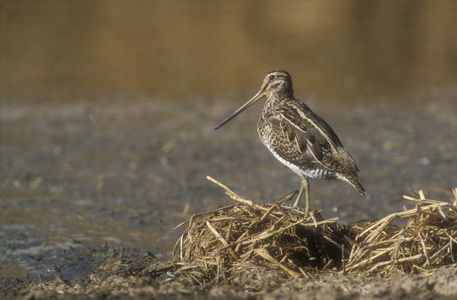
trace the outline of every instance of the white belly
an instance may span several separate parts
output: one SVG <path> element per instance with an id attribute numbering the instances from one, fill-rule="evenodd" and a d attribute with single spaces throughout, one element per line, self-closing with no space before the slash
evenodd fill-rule
<path id="1" fill-rule="evenodd" d="M 312 178 L 328 178 L 330 177 L 327 171 L 320 169 L 303 169 L 296 165 L 286 160 L 277 154 L 277 152 L 273 150 L 273 148 L 267 145 L 267 147 L 270 151 L 276 158 L 277 159 L 286 166 L 288 167 L 295 173 L 301 177 L 306 176 Z"/>

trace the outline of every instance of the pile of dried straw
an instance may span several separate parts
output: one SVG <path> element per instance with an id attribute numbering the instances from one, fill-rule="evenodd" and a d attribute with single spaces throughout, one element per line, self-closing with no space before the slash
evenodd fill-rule
<path id="1" fill-rule="evenodd" d="M 179 275 L 193 283 L 202 283 L 214 280 L 231 282 L 236 273 L 248 264 L 261 264 L 284 270 L 292 277 L 309 276 L 312 271 L 327 271 L 349 273 L 368 272 L 385 276 L 397 271 L 408 273 L 418 273 L 437 266 L 455 264 L 457 249 L 457 211 L 456 204 L 425 199 L 421 191 L 416 198 L 404 196 L 407 200 L 416 201 L 416 208 L 392 214 L 378 221 L 342 226 L 336 223 L 338 218 L 323 220 L 318 212 L 314 212 L 307 216 L 283 207 L 280 204 L 294 195 L 289 195 L 268 206 L 263 206 L 241 198 L 225 186 L 211 178 L 207 178 L 225 189 L 227 194 L 238 203 L 213 211 L 192 216 L 185 231 L 175 246 L 174 253 Z M 391 224 L 398 219 L 407 219 L 407 224 L 403 226 Z M 454 195 L 457 202 L 457 189 L 453 189 Z"/>

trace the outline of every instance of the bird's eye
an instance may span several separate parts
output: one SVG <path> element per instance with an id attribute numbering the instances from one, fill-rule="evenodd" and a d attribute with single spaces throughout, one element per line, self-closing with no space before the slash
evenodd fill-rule
<path id="1" fill-rule="evenodd" d="M 276 79 L 275 78 L 275 75 L 270 75 L 269 79 L 272 80 Z"/>

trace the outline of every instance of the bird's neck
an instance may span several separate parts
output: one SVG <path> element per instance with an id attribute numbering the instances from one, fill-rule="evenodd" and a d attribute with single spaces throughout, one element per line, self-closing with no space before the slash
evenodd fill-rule
<path id="1" fill-rule="evenodd" d="M 277 105 L 281 103 L 281 102 L 293 100 L 295 99 L 294 95 L 292 91 L 287 91 L 281 90 L 279 91 L 270 91 L 270 92 L 267 96 L 267 103 L 270 103 L 270 105 Z"/>

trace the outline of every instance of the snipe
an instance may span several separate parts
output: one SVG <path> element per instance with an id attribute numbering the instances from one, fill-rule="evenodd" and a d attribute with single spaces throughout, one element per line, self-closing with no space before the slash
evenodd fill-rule
<path id="1" fill-rule="evenodd" d="M 323 119 L 316 114 L 304 103 L 294 97 L 291 77 L 286 70 L 277 70 L 267 73 L 260 90 L 255 96 L 236 111 L 214 129 L 217 130 L 260 99 L 266 96 L 266 102 L 258 122 L 257 128 L 260 139 L 279 161 L 288 167 L 302 178 L 301 186 L 293 208 L 297 208 L 304 192 L 306 203 L 305 212 L 308 213 L 310 208 L 309 201 L 309 188 L 308 177 L 314 178 L 335 179 L 344 180 L 353 186 L 361 194 L 365 196 L 366 192 L 361 184 L 357 174 L 359 170 L 356 163 L 349 153 L 344 149 L 342 144 L 335 132 Z"/>

